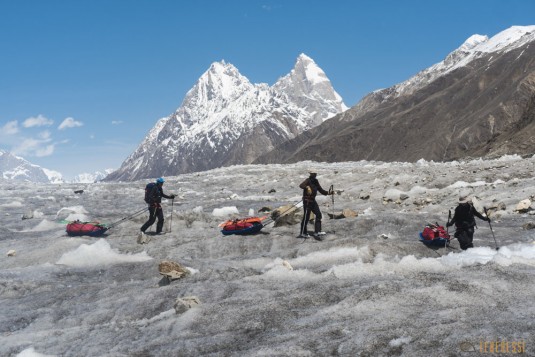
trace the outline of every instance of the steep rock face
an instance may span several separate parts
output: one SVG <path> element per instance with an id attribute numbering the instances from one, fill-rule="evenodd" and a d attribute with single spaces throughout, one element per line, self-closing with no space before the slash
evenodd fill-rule
<path id="1" fill-rule="evenodd" d="M 289 97 L 290 101 L 305 109 L 307 113 L 312 114 L 311 122 L 314 126 L 320 124 L 327 119 L 335 115 L 348 109 L 343 102 L 342 98 L 334 91 L 331 83 L 324 72 L 315 63 L 311 58 L 301 53 L 294 68 L 289 74 L 279 79 L 273 87 L 276 92 L 284 93 Z"/>
<path id="2" fill-rule="evenodd" d="M 321 125 L 283 144 L 272 152 L 257 159 L 255 163 L 290 162 L 305 160 L 329 161 L 368 160 L 401 161 L 414 161 L 422 158 L 441 161 L 476 156 L 495 156 L 512 153 L 531 154 L 535 153 L 535 59 L 535 26 L 510 28 L 490 39 L 482 36 L 473 36 L 443 61 L 421 72 L 407 81 L 387 89 L 372 93 L 351 109 Z"/>
<path id="3" fill-rule="evenodd" d="M 298 58 L 295 66 L 289 75 L 281 78 L 271 88 L 266 84 L 253 84 L 232 65 L 224 62 L 213 63 L 186 95 L 181 106 L 171 116 L 161 119 L 150 132 L 135 152 L 128 157 L 118 170 L 109 175 L 105 180 L 129 180 L 200 171 L 237 164 L 247 164 L 284 142 L 317 125 L 335 114 L 347 109 L 339 95 L 333 89 L 323 71 L 306 55 L 302 54 Z"/>

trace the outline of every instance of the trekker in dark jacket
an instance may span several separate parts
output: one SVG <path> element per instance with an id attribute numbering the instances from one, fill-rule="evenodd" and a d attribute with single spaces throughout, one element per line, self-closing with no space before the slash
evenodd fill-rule
<path id="1" fill-rule="evenodd" d="M 176 198 L 174 194 L 170 195 L 166 195 L 163 191 L 163 183 L 166 181 L 162 178 L 158 178 L 149 195 L 148 203 L 149 207 L 148 207 L 150 215 L 148 221 L 140 228 L 142 236 L 146 230 L 155 222 L 156 218 L 158 219 L 156 231 L 156 234 L 161 234 L 164 223 L 164 217 L 163 210 L 161 206 L 161 199 L 163 198 L 172 199 Z"/>
<path id="2" fill-rule="evenodd" d="M 458 239 L 461 249 L 465 250 L 469 248 L 473 248 L 473 242 L 474 228 L 476 225 L 475 216 L 485 221 L 490 222 L 490 218 L 485 217 L 476 210 L 471 201 L 467 196 L 461 196 L 459 199 L 459 203 L 455 210 L 455 213 L 452 219 L 447 224 L 448 227 L 454 224 L 456 225 L 456 231 L 454 235 Z"/>
<path id="3" fill-rule="evenodd" d="M 335 193 L 333 192 L 329 192 L 323 189 L 317 179 L 317 173 L 311 171 L 309 177 L 298 186 L 303 190 L 303 203 L 304 215 L 301 223 L 300 238 L 308 238 L 309 236 L 307 230 L 307 224 L 310 219 L 311 213 L 314 213 L 315 217 L 314 222 L 314 231 L 313 237 L 317 240 L 322 240 L 320 236 L 326 233 L 321 231 L 321 226 L 322 214 L 316 201 L 316 196 L 318 192 L 324 195 L 330 195 Z"/>

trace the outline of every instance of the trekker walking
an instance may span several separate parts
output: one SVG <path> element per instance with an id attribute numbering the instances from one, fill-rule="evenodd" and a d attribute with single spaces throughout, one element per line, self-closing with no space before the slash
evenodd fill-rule
<path id="1" fill-rule="evenodd" d="M 161 234 L 164 223 L 164 217 L 163 210 L 161 206 L 161 199 L 163 198 L 172 199 L 176 198 L 174 194 L 170 195 L 166 195 L 163 191 L 163 185 L 165 181 L 163 178 L 158 178 L 155 183 L 146 194 L 146 201 L 149 206 L 148 208 L 150 213 L 148 221 L 140 228 L 142 236 L 146 231 L 155 221 L 157 217 L 158 220 L 156 230 L 156 234 Z"/>
<path id="2" fill-rule="evenodd" d="M 323 189 L 317 179 L 317 173 L 313 171 L 309 171 L 309 177 L 298 186 L 303 190 L 303 204 L 304 214 L 301 223 L 300 238 L 307 238 L 309 237 L 307 229 L 307 225 L 310 218 L 311 213 L 314 213 L 315 217 L 314 222 L 314 233 L 312 236 L 317 240 L 322 240 L 320 236 L 325 234 L 321 229 L 322 214 L 318 204 L 316 201 L 316 196 L 319 191 L 323 195 L 331 195 L 335 192 L 329 192 Z"/>
<path id="3" fill-rule="evenodd" d="M 467 196 L 461 196 L 459 199 L 459 203 L 455 210 L 454 216 L 447 224 L 448 228 L 455 223 L 456 229 L 454 236 L 458 239 L 461 249 L 465 250 L 469 248 L 473 248 L 473 242 L 474 228 L 476 224 L 474 216 L 476 216 L 480 219 L 490 223 L 490 218 L 484 216 L 476 210 L 472 203 L 471 199 Z"/>

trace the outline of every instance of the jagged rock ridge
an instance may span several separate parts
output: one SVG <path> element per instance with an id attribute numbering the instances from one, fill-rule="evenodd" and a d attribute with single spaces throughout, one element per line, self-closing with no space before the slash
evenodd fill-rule
<path id="1" fill-rule="evenodd" d="M 494 157 L 513 153 L 529 155 L 535 152 L 535 26 L 515 26 L 492 37 L 474 35 L 441 62 L 421 72 L 404 82 L 389 88 L 373 92 L 352 108 L 322 124 L 284 143 L 271 152 L 258 158 L 254 163 L 285 163 L 305 160 L 328 161 L 378 160 L 385 161 L 415 161 L 423 158 L 429 160 L 442 161 L 470 157 Z"/>

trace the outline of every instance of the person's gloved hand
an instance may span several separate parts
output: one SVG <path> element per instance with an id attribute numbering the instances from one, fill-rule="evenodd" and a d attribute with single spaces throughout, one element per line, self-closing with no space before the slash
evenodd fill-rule
<path id="1" fill-rule="evenodd" d="M 449 227 L 453 225 L 453 223 L 451 222 L 447 222 L 446 226 Z"/>
<path id="2" fill-rule="evenodd" d="M 491 219 L 488 217 L 487 216 L 485 220 L 488 222 L 491 222 Z"/>
<path id="3" fill-rule="evenodd" d="M 173 199 L 177 196 L 173 194 L 169 196 L 172 198 L 170 199 Z"/>

